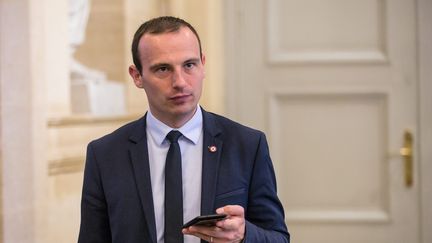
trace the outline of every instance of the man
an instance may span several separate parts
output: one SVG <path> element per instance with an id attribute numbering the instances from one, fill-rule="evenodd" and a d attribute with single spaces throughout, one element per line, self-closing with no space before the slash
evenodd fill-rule
<path id="1" fill-rule="evenodd" d="M 146 22 L 135 33 L 132 48 L 134 64 L 128 68 L 136 86 L 145 90 L 148 99 L 149 109 L 145 116 L 120 128 L 114 132 L 90 143 L 87 152 L 82 199 L 79 243 L 95 242 L 140 243 L 148 242 L 159 243 L 181 242 L 190 243 L 203 241 L 214 242 L 289 242 L 289 234 L 285 225 L 283 208 L 276 194 L 276 182 L 273 168 L 264 134 L 202 109 L 198 104 L 201 95 L 205 60 L 198 35 L 192 26 L 183 20 L 172 17 L 159 17 Z M 226 214 L 227 218 L 211 226 L 191 226 L 182 230 L 182 225 L 197 215 Z"/>

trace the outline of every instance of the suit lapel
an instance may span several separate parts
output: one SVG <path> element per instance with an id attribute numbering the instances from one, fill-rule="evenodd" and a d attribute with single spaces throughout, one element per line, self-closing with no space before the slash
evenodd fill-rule
<path id="1" fill-rule="evenodd" d="M 221 139 L 217 137 L 221 132 L 221 131 L 218 125 L 215 121 L 213 115 L 203 110 L 203 125 L 204 129 L 203 150 L 203 157 L 202 180 L 201 210 L 201 215 L 211 214 L 215 213 L 214 210 L 214 205 L 217 181 L 218 177 L 219 164 L 223 143 Z"/>
<path id="2" fill-rule="evenodd" d="M 149 232 L 151 236 L 151 242 L 156 243 L 156 231 L 152 193 L 150 173 L 148 154 L 146 134 L 146 121 L 145 117 L 141 119 L 141 123 L 144 126 L 138 126 L 138 127 L 130 138 L 130 140 L 133 144 L 130 149 L 130 153 L 131 161 L 134 173 L 138 191 L 143 209 Z"/>
<path id="3" fill-rule="evenodd" d="M 202 215 L 214 213 L 214 205 L 218 175 L 219 165 L 222 150 L 223 142 L 219 137 L 221 130 L 213 115 L 202 109 L 203 113 L 203 128 L 204 133 L 203 146 L 203 158 L 202 181 L 201 210 Z M 130 156 L 138 191 L 149 231 L 151 236 L 151 242 L 156 243 L 156 231 L 152 193 L 148 153 L 146 133 L 146 117 L 141 119 L 140 124 L 130 138 L 132 145 L 130 149 Z"/>

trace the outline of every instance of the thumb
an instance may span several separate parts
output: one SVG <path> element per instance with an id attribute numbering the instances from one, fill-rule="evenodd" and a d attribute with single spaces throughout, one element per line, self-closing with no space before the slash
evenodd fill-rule
<path id="1" fill-rule="evenodd" d="M 232 216 L 243 216 L 244 214 L 244 209 L 242 206 L 238 205 L 226 205 L 226 206 L 219 208 L 216 211 L 216 213 L 221 214 L 226 214 Z"/>

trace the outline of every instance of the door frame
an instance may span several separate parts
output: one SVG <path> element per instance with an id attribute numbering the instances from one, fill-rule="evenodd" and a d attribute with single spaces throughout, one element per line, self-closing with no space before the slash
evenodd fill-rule
<path id="1" fill-rule="evenodd" d="M 429 94 L 432 89 L 432 71 L 430 67 L 432 66 L 432 31 L 429 24 L 432 22 L 432 1 L 428 0 L 417 0 L 417 16 L 418 20 L 417 24 L 418 34 L 418 66 L 419 88 L 418 92 L 419 96 L 419 140 L 419 173 L 420 195 L 421 237 L 423 243 L 432 242 L 432 233 L 429 229 L 432 224 L 432 187 L 429 185 L 432 185 L 432 150 L 430 149 L 432 146 L 432 96 Z"/>

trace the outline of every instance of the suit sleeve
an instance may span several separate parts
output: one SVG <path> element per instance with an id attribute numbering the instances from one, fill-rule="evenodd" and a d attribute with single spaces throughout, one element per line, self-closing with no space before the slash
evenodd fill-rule
<path id="1" fill-rule="evenodd" d="M 87 148 L 87 154 L 84 175 L 81 206 L 81 222 L 78 243 L 107 243 L 112 242 L 108 215 L 107 206 L 101 181 L 100 170 L 99 170 L 95 154 L 91 142 Z"/>
<path id="2" fill-rule="evenodd" d="M 249 193 L 249 202 L 246 211 L 246 226 L 245 243 L 268 243 L 290 242 L 290 237 L 284 219 L 284 211 L 281 203 L 277 196 L 276 181 L 274 170 L 270 156 L 267 142 L 264 134 L 261 134 L 255 160 Z"/>

